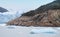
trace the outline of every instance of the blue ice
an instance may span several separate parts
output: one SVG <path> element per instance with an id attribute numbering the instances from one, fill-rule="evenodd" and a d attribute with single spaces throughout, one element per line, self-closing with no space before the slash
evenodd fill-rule
<path id="1" fill-rule="evenodd" d="M 52 28 L 44 28 L 42 29 L 33 29 L 31 30 L 31 34 L 42 34 L 40 33 L 47 34 L 56 34 L 57 32 L 58 31 Z"/>

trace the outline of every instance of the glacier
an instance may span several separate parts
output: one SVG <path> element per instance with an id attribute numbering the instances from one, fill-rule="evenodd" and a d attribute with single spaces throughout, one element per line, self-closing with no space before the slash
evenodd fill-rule
<path id="1" fill-rule="evenodd" d="M 4 24 L 9 21 L 16 18 L 21 16 L 22 15 L 18 12 L 14 12 L 12 11 L 10 12 L 0 13 L 0 25 L 3 24 Z"/>

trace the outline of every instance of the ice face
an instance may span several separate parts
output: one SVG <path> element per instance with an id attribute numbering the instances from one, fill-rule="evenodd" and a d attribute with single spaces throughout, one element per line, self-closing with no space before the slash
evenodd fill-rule
<path id="1" fill-rule="evenodd" d="M 57 33 L 57 30 L 56 30 L 52 28 L 45 28 L 41 29 L 33 29 L 31 30 L 31 34 L 38 34 L 42 33 L 47 34 L 53 34 Z"/>

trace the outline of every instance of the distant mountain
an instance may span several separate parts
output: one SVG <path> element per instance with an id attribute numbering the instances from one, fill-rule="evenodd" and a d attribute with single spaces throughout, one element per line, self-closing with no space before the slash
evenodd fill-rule
<path id="1" fill-rule="evenodd" d="M 21 15 L 21 17 L 19 17 L 6 23 L 7 25 L 11 25 L 22 26 L 41 26 L 54 27 L 60 27 L 60 1 L 58 0 L 56 0 L 48 4 L 41 6 L 34 10 L 32 10 Z"/>
<path id="2" fill-rule="evenodd" d="M 8 12 L 8 10 L 2 7 L 0 7 L 0 11 L 1 13 L 6 12 Z"/>

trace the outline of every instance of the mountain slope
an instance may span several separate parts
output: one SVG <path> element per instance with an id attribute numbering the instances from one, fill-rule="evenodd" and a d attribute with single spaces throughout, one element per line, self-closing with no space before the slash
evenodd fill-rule
<path id="1" fill-rule="evenodd" d="M 7 25 L 11 25 L 22 26 L 41 26 L 54 27 L 60 27 L 60 1 L 56 0 L 57 1 L 54 1 L 48 4 L 42 6 L 34 10 L 32 10 L 21 15 L 22 16 L 11 21 L 7 22 Z"/>
<path id="2" fill-rule="evenodd" d="M 21 15 L 24 16 L 34 16 L 36 14 L 42 13 L 49 10 L 60 9 L 60 1 L 58 0 L 56 1 L 54 1 L 48 4 L 44 5 L 41 6 L 34 10 L 32 10 Z"/>

